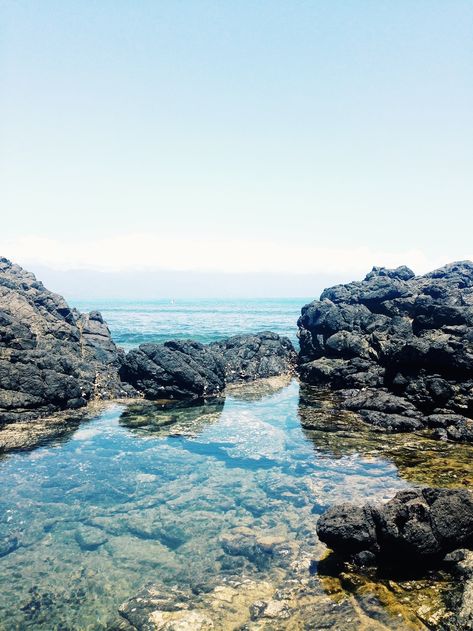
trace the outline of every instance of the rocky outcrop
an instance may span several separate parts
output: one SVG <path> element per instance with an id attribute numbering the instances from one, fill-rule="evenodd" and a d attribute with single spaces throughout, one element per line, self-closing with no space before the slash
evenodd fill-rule
<path id="1" fill-rule="evenodd" d="M 58 411 L 83 407 L 89 400 L 143 395 L 149 399 L 193 400 L 219 395 L 228 384 L 250 381 L 292 372 L 297 356 L 290 341 L 270 332 L 233 337 L 207 346 L 193 341 L 170 341 L 163 344 L 145 344 L 125 355 L 113 342 L 107 325 L 98 311 L 84 314 L 70 308 L 62 297 L 49 291 L 30 273 L 4 258 L 0 258 L 0 424 L 36 418 Z"/>
<path id="2" fill-rule="evenodd" d="M 289 339 L 268 331 L 255 334 L 235 336 L 210 344 L 211 350 L 221 358 L 224 366 L 226 383 L 228 384 L 245 382 L 263 378 L 268 378 L 292 372 L 297 360 L 297 356 L 293 346 Z"/>
<path id="3" fill-rule="evenodd" d="M 258 334 L 237 336 L 207 345 L 192 341 L 170 341 L 163 344 L 144 344 L 127 354 L 120 372 L 122 379 L 131 384 L 148 399 L 199 399 L 219 395 L 224 389 L 226 384 L 232 384 L 270 377 L 292 371 L 296 360 L 296 354 L 290 340 L 270 332 L 263 332 Z"/>
<path id="4" fill-rule="evenodd" d="M 105 398 L 119 395 L 123 390 L 118 377 L 121 355 L 112 340 L 108 328 L 99 313 L 81 314 L 69 307 L 63 298 L 49 291 L 30 273 L 4 258 L 0 258 L 0 423 L 33 418 L 46 415 L 58 410 L 80 408 L 93 398 Z"/>
<path id="5" fill-rule="evenodd" d="M 387 431 L 409 431 L 424 427 L 437 427 L 437 437 L 470 442 L 473 437 L 473 303 L 473 263 L 466 261 L 451 264 L 423 276 L 417 276 L 405 266 L 396 269 L 374 268 L 363 281 L 336 286 L 324 291 L 319 300 L 304 306 L 298 321 L 300 341 L 299 369 L 302 380 L 308 384 L 326 385 L 341 392 L 342 406 L 360 413 L 365 421 Z"/>
<path id="6" fill-rule="evenodd" d="M 326 511 L 319 519 L 317 525 L 317 534 L 324 543 L 341 556 L 362 564 L 368 563 L 404 565 L 408 567 L 415 563 L 428 563 L 437 562 L 442 559 L 450 552 L 459 548 L 471 548 L 473 544 L 473 496 L 470 491 L 462 489 L 458 490 L 435 488 L 425 488 L 421 490 L 411 490 L 398 492 L 392 500 L 383 505 L 369 505 L 359 506 L 347 503 L 335 506 Z"/>
<path id="7" fill-rule="evenodd" d="M 162 344 L 144 344 L 128 353 L 120 372 L 122 379 L 130 383 L 148 399 L 197 399 L 218 394 L 225 388 L 225 375 L 223 363 L 209 347 L 194 341 L 169 341 Z"/>

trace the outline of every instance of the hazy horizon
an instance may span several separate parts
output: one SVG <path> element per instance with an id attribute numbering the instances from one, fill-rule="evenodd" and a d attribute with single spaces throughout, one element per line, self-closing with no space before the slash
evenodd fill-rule
<path id="1" fill-rule="evenodd" d="M 200 299 L 204 300 L 287 299 L 316 299 L 326 287 L 341 282 L 346 282 L 352 279 L 342 275 L 280 274 L 247 274 L 211 273 L 159 270 L 142 270 L 118 272 L 106 272 L 86 270 L 56 270 L 40 265 L 33 265 L 28 268 L 49 289 L 64 296 L 67 300 L 75 302 L 117 301 L 191 300 Z"/>

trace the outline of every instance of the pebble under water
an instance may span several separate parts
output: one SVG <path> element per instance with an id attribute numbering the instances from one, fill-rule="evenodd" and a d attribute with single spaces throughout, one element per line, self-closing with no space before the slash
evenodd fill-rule
<path id="1" fill-rule="evenodd" d="M 434 467 L 447 484 L 468 473 L 472 449 L 457 447 L 455 468 L 449 462 L 449 446 L 427 440 L 387 437 L 353 426 L 345 416 L 337 417 L 316 391 L 302 398 L 297 381 L 275 381 L 233 388 L 224 400 L 191 407 L 169 408 L 145 402 L 128 405 L 112 404 L 68 435 L 27 452 L 9 453 L 0 459 L 0 473 L 3 491 L 0 500 L 0 628 L 8 631 L 33 628 L 50 631 L 116 629 L 118 606 L 150 582 L 187 589 L 192 594 L 207 594 L 230 577 L 244 576 L 255 581 L 254 601 L 259 600 L 258 584 L 265 595 L 287 589 L 287 602 L 311 603 L 327 626 L 311 626 L 284 615 L 268 626 L 248 614 L 249 602 L 241 604 L 250 629 L 360 628 L 360 618 L 368 617 L 372 629 L 425 628 L 414 615 L 411 627 L 396 607 L 380 594 L 377 584 L 346 611 L 340 604 L 354 600 L 334 579 L 318 577 L 317 564 L 327 552 L 315 535 L 316 518 L 328 505 L 345 500 L 387 499 L 413 482 L 426 482 Z M 301 427 L 312 414 L 316 420 L 311 430 Z M 304 596 L 290 592 L 304 583 Z M 238 628 L 224 621 L 219 628 Z"/>

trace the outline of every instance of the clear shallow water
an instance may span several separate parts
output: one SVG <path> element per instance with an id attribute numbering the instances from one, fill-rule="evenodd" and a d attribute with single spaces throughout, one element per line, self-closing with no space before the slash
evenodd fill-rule
<path id="1" fill-rule="evenodd" d="M 116 343 L 127 350 L 142 343 L 151 342 L 159 343 L 172 339 L 192 338 L 203 343 L 207 343 L 233 335 L 269 330 L 290 337 L 293 343 L 297 343 L 297 328 L 296 323 L 302 306 L 311 300 L 302 298 L 238 300 L 198 300 L 188 301 L 176 299 L 173 304 L 169 300 L 153 301 L 114 301 L 94 302 L 80 301 L 70 303 L 82 311 L 100 310 L 108 324 Z"/>
<path id="2" fill-rule="evenodd" d="M 67 441 L 48 444 L 32 452 L 11 454 L 0 460 L 0 474 L 4 491 L 0 503 L 2 537 L 17 538 L 18 547 L 0 558 L 0 629 L 105 629 L 115 615 L 118 605 L 148 582 L 191 587 L 194 591 L 207 590 L 230 574 L 243 573 L 270 579 L 288 555 L 311 558 L 321 554 L 314 533 L 314 514 L 333 502 L 352 499 L 386 498 L 407 485 L 391 460 L 350 450 L 336 454 L 315 434 L 301 429 L 298 385 L 295 381 L 275 392 L 246 387 L 223 402 L 178 410 L 162 410 L 148 404 L 129 407 L 114 405 L 78 429 Z M 245 536 L 241 528 L 249 528 L 260 537 L 276 537 L 290 552 L 267 555 L 230 554 L 232 542 Z"/>
<path id="3" fill-rule="evenodd" d="M 354 587 L 318 572 L 326 551 L 315 536 L 316 515 L 333 503 L 345 500 L 385 499 L 412 483 L 453 485 L 473 483 L 471 465 L 473 448 L 408 436 L 383 436 L 353 423 L 349 416 L 336 414 L 319 391 L 303 390 L 295 383 L 254 384 L 231 390 L 225 401 L 167 410 L 145 402 L 128 406 L 112 404 L 78 427 L 76 419 L 60 439 L 47 441 L 34 450 L 1 456 L 0 539 L 0 630 L 38 629 L 46 631 L 115 630 L 117 607 L 147 584 L 161 585 L 167 594 L 173 585 L 202 600 L 204 608 L 216 606 L 217 630 L 235 629 L 248 622 L 251 604 L 278 594 L 293 608 L 288 622 L 249 623 L 249 629 L 308 629 L 315 619 L 321 627 L 352 631 L 356 629 L 426 629 L 397 605 L 415 596 L 429 608 L 439 595 L 418 585 L 395 586 L 396 593 L 375 581 L 362 586 L 353 601 Z M 118 302 L 75 304 L 82 310 L 101 309 L 116 342 L 127 349 L 147 341 L 159 342 L 181 336 L 207 342 L 235 334 L 270 329 L 296 340 L 296 321 L 304 299 L 266 301 Z M 210 598 L 226 581 L 241 585 L 235 589 L 235 603 L 224 600 L 221 612 Z M 237 613 L 231 620 L 224 617 L 229 610 Z"/>

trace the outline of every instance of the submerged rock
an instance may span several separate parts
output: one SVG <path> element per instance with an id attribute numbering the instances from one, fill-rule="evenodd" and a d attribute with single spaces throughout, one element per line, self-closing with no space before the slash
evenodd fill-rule
<path id="1" fill-rule="evenodd" d="M 105 398 L 122 395 L 123 390 L 118 377 L 121 355 L 111 338 L 109 330 L 98 312 L 84 315 L 70 308 L 63 298 L 47 290 L 33 275 L 5 258 L 0 258 L 0 423 L 35 418 L 49 414 L 58 410 L 80 408 L 93 398 Z"/>
<path id="2" fill-rule="evenodd" d="M 103 531 L 98 528 L 84 525 L 82 525 L 76 529 L 75 536 L 76 540 L 82 551 L 91 551 L 95 550 L 108 541 L 108 538 Z"/>
<path id="3" fill-rule="evenodd" d="M 234 384 L 289 373 L 295 365 L 296 354 L 290 340 L 271 332 L 265 332 L 252 335 L 237 336 L 207 345 L 192 341 L 169 341 L 162 344 L 144 344 L 127 354 L 120 372 L 122 379 L 131 384 L 148 399 L 174 399 L 178 400 L 201 399 L 218 395 L 223 391 L 227 383 Z"/>
<path id="4" fill-rule="evenodd" d="M 17 537 L 13 535 L 8 535 L 0 538 L 0 557 L 3 557 L 17 549 L 19 545 L 19 542 Z"/>
<path id="5" fill-rule="evenodd" d="M 364 280 L 326 289 L 318 300 L 304 306 L 298 321 L 300 341 L 299 369 L 302 381 L 314 385 L 326 385 L 338 390 L 359 390 L 359 394 L 342 399 L 341 406 L 361 413 L 366 421 L 388 431 L 410 431 L 429 425 L 427 416 L 442 414 L 456 415 L 468 420 L 455 421 L 435 433 L 441 438 L 467 442 L 473 440 L 473 431 L 470 419 L 473 415 L 473 262 L 466 261 L 450 264 L 423 276 L 416 277 L 406 266 L 392 270 L 375 267 Z"/>
<path id="6" fill-rule="evenodd" d="M 332 507 L 319 518 L 317 525 L 317 533 L 320 539 L 342 557 L 350 557 L 356 561 L 356 555 L 365 551 L 373 554 L 378 564 L 387 563 L 409 567 L 414 562 L 432 563 L 443 559 L 447 553 L 459 548 L 473 546 L 473 494 L 467 490 L 432 488 L 425 488 L 421 490 L 400 491 L 386 505 L 372 505 L 358 506 L 347 503 Z"/>

